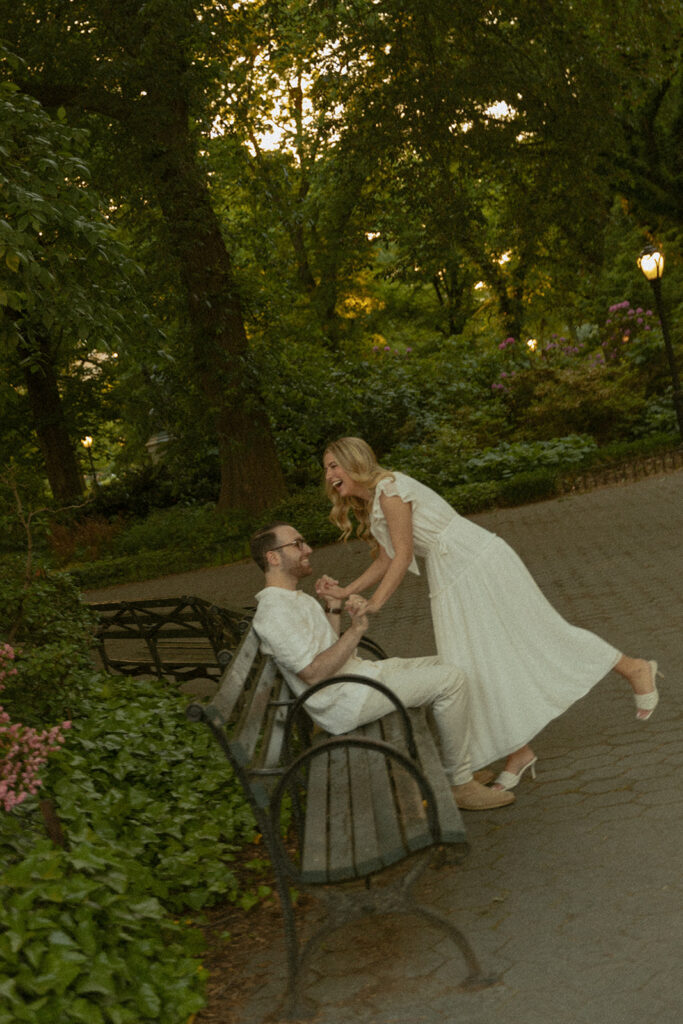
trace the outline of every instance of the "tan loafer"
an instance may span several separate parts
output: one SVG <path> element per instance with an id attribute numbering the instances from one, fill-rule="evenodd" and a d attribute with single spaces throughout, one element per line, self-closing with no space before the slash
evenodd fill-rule
<path id="1" fill-rule="evenodd" d="M 482 769 L 477 771 L 473 772 L 473 778 L 482 785 L 486 785 L 493 781 L 495 777 L 495 772 L 489 769 Z"/>
<path id="2" fill-rule="evenodd" d="M 514 802 L 515 798 L 514 794 L 505 790 L 492 790 L 474 779 L 464 784 L 451 787 L 457 805 L 460 809 L 473 811 L 494 809 L 508 805 Z"/>

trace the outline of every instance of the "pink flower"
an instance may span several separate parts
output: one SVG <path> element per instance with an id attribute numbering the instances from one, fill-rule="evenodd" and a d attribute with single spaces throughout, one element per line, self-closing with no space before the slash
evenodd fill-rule
<path id="1" fill-rule="evenodd" d="M 9 714 L 0 705 L 0 807 L 8 812 L 23 802 L 29 795 L 34 795 L 42 784 L 42 780 L 37 773 L 47 760 L 49 754 L 57 750 L 64 741 L 63 732 L 71 727 L 72 722 L 66 721 L 49 729 L 38 730 L 18 722 L 12 723 Z M 0 647 L 0 679 L 9 674 L 16 674 L 16 668 L 7 671 L 6 663 L 14 659 L 15 653 L 9 645 L 3 643 Z"/>

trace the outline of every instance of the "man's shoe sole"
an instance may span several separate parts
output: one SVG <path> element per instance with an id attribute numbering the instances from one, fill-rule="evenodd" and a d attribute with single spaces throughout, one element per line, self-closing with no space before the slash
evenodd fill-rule
<path id="1" fill-rule="evenodd" d="M 496 809 L 509 805 L 515 802 L 514 794 L 507 792 L 505 793 L 506 799 L 502 799 L 499 801 L 491 803 L 474 804 L 462 803 L 456 801 L 458 808 L 462 810 L 475 811 L 482 811 Z M 510 795 L 513 799 L 507 799 Z"/>

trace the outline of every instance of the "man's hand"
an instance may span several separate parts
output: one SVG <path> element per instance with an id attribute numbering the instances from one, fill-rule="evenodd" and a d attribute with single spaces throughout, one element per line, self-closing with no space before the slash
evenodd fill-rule
<path id="1" fill-rule="evenodd" d="M 351 619 L 351 628 L 355 627 L 364 632 L 368 627 L 368 622 L 367 611 L 368 601 L 360 595 L 356 594 L 352 594 L 347 600 L 345 604 L 345 608 Z"/>

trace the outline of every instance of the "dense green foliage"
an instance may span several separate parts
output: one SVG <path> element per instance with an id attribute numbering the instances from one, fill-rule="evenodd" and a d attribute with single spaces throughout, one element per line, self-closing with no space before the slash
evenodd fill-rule
<path id="1" fill-rule="evenodd" d="M 0 638 L 15 632 L 17 674 L 3 693 L 3 703 L 15 720 L 47 725 L 68 712 L 72 724 L 63 747 L 49 759 L 38 795 L 0 817 L 1 902 L 0 990 L 4 993 L 0 1020 L 52 1024 L 56 1019 L 111 1024 L 142 1024 L 147 1021 L 182 1024 L 203 1004 L 202 935 L 192 920 L 176 920 L 224 898 L 248 907 L 267 892 L 255 873 L 246 885 L 234 869 L 235 854 L 254 837 L 254 819 L 208 731 L 190 726 L 183 713 L 188 699 L 150 683 L 107 676 L 93 670 L 88 654 L 91 617 L 67 574 L 40 574 L 25 591 L 20 577 L 8 580 L 8 594 L 0 608 Z M 44 838 L 38 799 L 50 799 L 66 840 L 63 849 Z"/>

